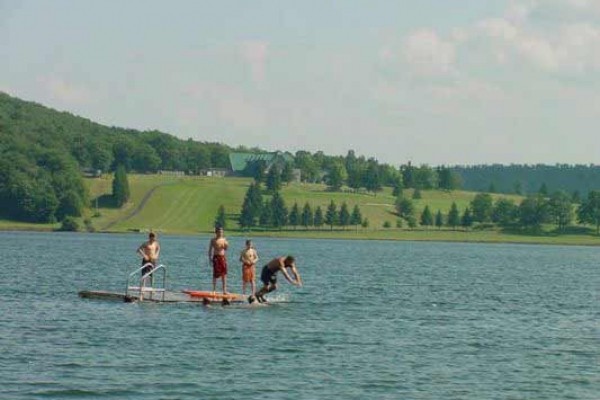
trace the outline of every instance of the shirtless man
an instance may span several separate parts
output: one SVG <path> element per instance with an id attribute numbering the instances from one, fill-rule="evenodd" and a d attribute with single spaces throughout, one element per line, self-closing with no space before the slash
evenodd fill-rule
<path id="1" fill-rule="evenodd" d="M 252 240 L 246 240 L 246 248 L 241 252 L 239 260 L 242 262 L 242 293 L 245 294 L 246 284 L 250 283 L 252 296 L 255 292 L 255 265 L 259 259 L 257 253 L 252 244 Z"/>
<path id="2" fill-rule="evenodd" d="M 216 283 L 218 278 L 222 278 L 222 284 L 223 294 L 227 293 L 226 288 L 227 268 L 226 251 L 228 248 L 228 243 L 223 234 L 223 227 L 215 227 L 215 237 L 211 239 L 208 252 L 209 263 L 212 263 L 213 269 L 213 292 L 216 292 Z"/>
<path id="3" fill-rule="evenodd" d="M 260 302 L 266 302 L 264 295 L 277 289 L 277 273 L 280 271 L 288 282 L 296 286 L 302 286 L 302 280 L 295 265 L 295 260 L 293 256 L 289 255 L 286 257 L 279 257 L 272 260 L 263 267 L 261 274 L 261 280 L 264 286 L 254 295 L 249 297 L 248 300 L 251 304 L 257 300 Z M 293 276 L 293 280 L 287 270 L 288 268 Z"/>
<path id="4" fill-rule="evenodd" d="M 154 268 L 159 257 L 160 250 L 160 246 L 158 241 L 156 240 L 156 236 L 154 232 L 150 232 L 148 236 L 148 241 L 144 242 L 137 250 L 137 252 L 142 258 L 142 266 L 144 266 L 141 271 L 142 276 L 149 272 Z M 151 280 L 154 278 L 150 275 Z"/>

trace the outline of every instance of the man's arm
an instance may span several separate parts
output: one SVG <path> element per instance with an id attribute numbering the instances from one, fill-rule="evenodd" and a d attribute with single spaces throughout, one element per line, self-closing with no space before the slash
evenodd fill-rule
<path id="1" fill-rule="evenodd" d="M 283 269 L 282 267 L 281 271 L 284 277 L 290 284 L 294 285 L 298 285 L 298 283 L 292 279 L 284 267 Z"/>
<path id="2" fill-rule="evenodd" d="M 292 270 L 295 276 L 296 281 L 300 287 L 301 286 L 303 285 L 302 280 L 298 271 L 295 265 L 296 264 L 292 264 Z"/>
<path id="3" fill-rule="evenodd" d="M 156 249 L 155 258 L 157 260 L 159 259 L 160 251 L 160 245 L 157 241 L 156 243 L 156 247 L 157 245 Z"/>
<path id="4" fill-rule="evenodd" d="M 145 248 L 145 243 L 141 244 L 143 245 L 140 245 L 136 252 L 137 254 L 141 255 L 144 259 L 148 257 L 146 257 Z"/>
<path id="5" fill-rule="evenodd" d="M 282 258 L 279 261 L 279 267 L 283 275 L 288 282 L 293 285 L 298 286 L 299 284 L 299 282 L 291 278 L 287 271 L 285 267 L 285 264 Z"/>
<path id="6" fill-rule="evenodd" d="M 213 245 L 214 239 L 211 239 L 210 244 L 209 242 L 208 255 L 209 263 L 212 260 L 213 256 L 214 247 Z"/>

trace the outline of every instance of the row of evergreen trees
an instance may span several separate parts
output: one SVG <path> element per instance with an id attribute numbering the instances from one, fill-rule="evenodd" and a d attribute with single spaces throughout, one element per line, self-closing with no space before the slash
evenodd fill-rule
<path id="1" fill-rule="evenodd" d="M 491 195 L 486 193 L 477 194 L 461 215 L 454 201 L 445 217 L 439 209 L 434 217 L 428 205 L 425 206 L 417 221 L 417 217 L 413 201 L 401 195 L 397 198 L 396 209 L 398 216 L 407 222 L 410 228 L 417 226 L 417 222 L 424 226 L 447 226 L 453 228 L 461 226 L 467 228 L 475 223 L 484 224 L 491 224 L 506 228 L 518 228 L 539 230 L 543 224 L 555 224 L 559 232 L 563 231 L 576 220 L 581 224 L 590 224 L 596 226 L 596 232 L 600 234 L 600 192 L 592 190 L 577 208 L 572 201 L 572 197 L 563 192 L 558 192 L 546 197 L 540 194 L 528 196 L 519 203 L 507 198 L 500 198 L 494 201 Z"/>
<path id="2" fill-rule="evenodd" d="M 254 182 L 249 187 L 245 195 L 238 221 L 241 229 L 251 229 L 256 227 L 280 229 L 286 226 L 296 227 L 301 226 L 305 228 L 313 227 L 320 228 L 326 224 L 331 230 L 335 226 L 346 227 L 350 225 L 359 226 L 365 223 L 358 205 L 355 205 L 351 213 L 346 201 L 339 208 L 332 199 L 325 211 L 318 205 L 314 210 L 307 201 L 301 209 L 297 202 L 289 209 L 279 191 L 275 191 L 270 198 L 263 199 L 261 186 L 258 182 Z M 224 225 L 224 218 L 217 217 L 217 223 Z M 225 214 L 222 210 L 218 215 Z"/>

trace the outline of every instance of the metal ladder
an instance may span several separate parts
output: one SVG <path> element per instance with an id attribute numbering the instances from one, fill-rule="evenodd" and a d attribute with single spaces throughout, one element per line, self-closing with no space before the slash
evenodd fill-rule
<path id="1" fill-rule="evenodd" d="M 149 299 L 161 301 L 164 301 L 166 289 L 166 278 L 167 274 L 166 267 L 161 264 L 156 266 L 151 263 L 146 263 L 132 272 L 128 275 L 125 294 L 127 298 L 131 298 L 135 295 L 137 295 L 137 301 L 144 301 L 144 295 L 149 294 Z M 144 269 L 149 266 L 153 267 L 150 271 L 140 277 L 139 286 L 131 286 L 132 279 Z M 162 287 L 154 288 L 154 274 L 160 271 L 162 274 Z M 150 279 L 151 285 L 146 287 L 146 281 Z M 160 300 L 155 298 L 154 294 L 160 294 Z"/>

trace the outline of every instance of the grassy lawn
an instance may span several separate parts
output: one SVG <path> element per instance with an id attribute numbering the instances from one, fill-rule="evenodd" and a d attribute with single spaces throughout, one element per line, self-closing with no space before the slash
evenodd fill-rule
<path id="1" fill-rule="evenodd" d="M 159 232 L 189 234 L 211 231 L 218 208 L 222 203 L 227 213 L 227 235 L 315 238 L 452 241 L 471 242 L 499 242 L 565 244 L 600 245 L 600 237 L 590 234 L 587 229 L 578 227 L 567 234 L 561 235 L 546 233 L 535 235 L 502 232 L 498 230 L 472 230 L 468 231 L 432 228 L 422 229 L 396 228 L 395 200 L 389 187 L 377 194 L 346 192 L 329 192 L 324 185 L 295 183 L 283 187 L 282 194 L 289 209 L 296 201 L 301 209 L 307 201 L 314 210 L 319 205 L 324 212 L 332 199 L 339 208 L 346 201 L 351 212 L 355 204 L 360 207 L 363 217 L 369 218 L 369 227 L 356 229 L 350 226 L 345 230 L 336 228 L 332 231 L 326 226 L 321 229 L 288 228 L 280 231 L 264 231 L 243 232 L 239 230 L 237 219 L 245 193 L 252 180 L 244 178 L 181 177 L 162 175 L 128 175 L 132 198 L 122 209 L 111 206 L 112 176 L 85 180 L 90 192 L 91 206 L 84 217 L 91 218 L 95 230 L 117 232 L 155 230 Z M 434 215 L 439 210 L 446 216 L 453 201 L 462 213 L 477 193 L 460 191 L 421 191 L 422 199 L 414 200 L 417 216 L 427 204 Z M 0 230 L 51 230 L 58 228 L 59 224 L 34 224 L 0 220 Z M 520 202 L 520 196 L 493 195 L 494 199 L 506 197 Z M 412 198 L 412 190 L 404 190 L 404 196 Z M 383 228 L 384 222 L 389 222 L 392 228 Z M 97 203 L 99 215 L 95 217 Z"/>

